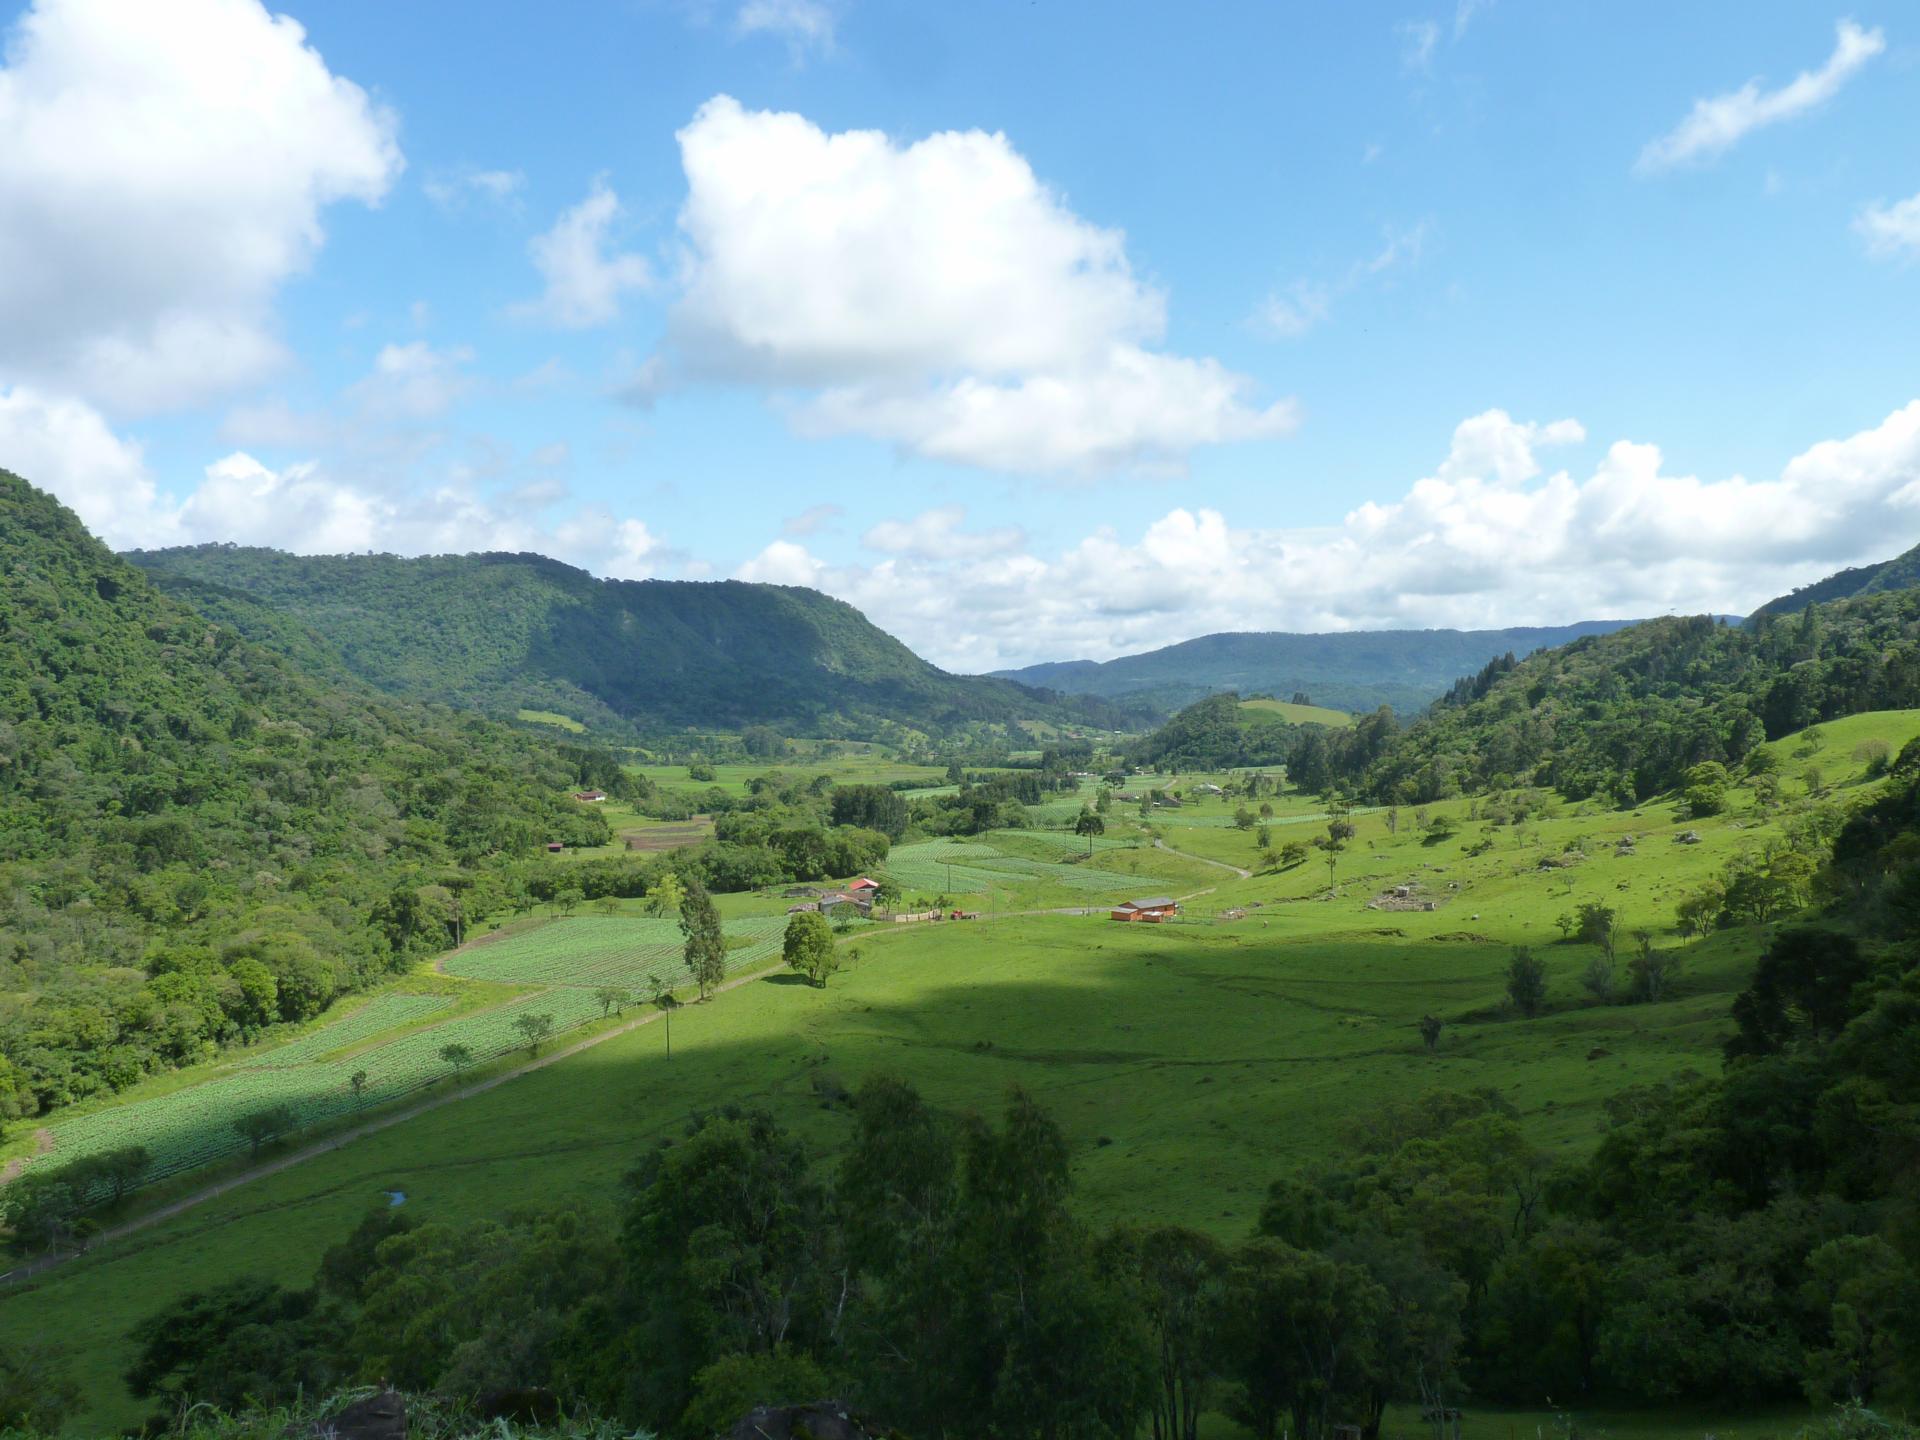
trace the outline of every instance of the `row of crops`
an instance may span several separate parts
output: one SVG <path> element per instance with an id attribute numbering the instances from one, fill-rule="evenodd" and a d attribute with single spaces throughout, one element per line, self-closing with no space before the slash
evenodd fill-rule
<path id="1" fill-rule="evenodd" d="M 1076 891 L 1101 892 L 1125 890 L 1139 884 L 1134 877 L 1089 866 L 1008 855 L 986 842 L 939 839 L 895 847 L 888 857 L 887 870 L 909 891 L 937 891 L 949 893 L 977 893 L 993 887 L 1046 882 Z"/>
<path id="2" fill-rule="evenodd" d="M 639 1002 L 655 973 L 677 988 L 687 980 L 676 922 L 584 917 L 564 920 L 452 957 L 445 968 L 474 978 L 543 982 L 547 988 L 495 1008 L 428 1024 L 380 1044 L 380 1034 L 427 1019 L 453 1002 L 444 995 L 389 994 L 376 997 L 337 1021 L 196 1086 L 78 1116 L 52 1125 L 52 1150 L 32 1164 L 54 1164 L 128 1146 L 144 1146 L 153 1159 L 144 1181 L 163 1179 L 245 1151 L 250 1145 L 234 1128 L 235 1120 L 276 1105 L 290 1108 L 297 1130 L 341 1119 L 457 1077 L 440 1052 L 450 1045 L 465 1046 L 475 1067 L 528 1047 L 527 1035 L 515 1024 L 524 1015 L 547 1015 L 555 1038 L 605 1013 L 595 991 L 604 986 L 628 988 Z M 783 922 L 775 916 L 727 922 L 729 972 L 740 972 L 762 964 L 779 953 Z"/>

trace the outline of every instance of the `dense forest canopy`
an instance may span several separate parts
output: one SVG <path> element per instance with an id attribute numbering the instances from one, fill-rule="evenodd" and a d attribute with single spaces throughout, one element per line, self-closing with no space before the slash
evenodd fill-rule
<path id="1" fill-rule="evenodd" d="M 522 708 L 565 714 L 599 732 L 631 734 L 685 726 L 722 730 L 768 722 L 791 733 L 869 735 L 903 724 L 938 733 L 974 722 L 1118 723 L 1116 709 L 1097 700 L 1063 698 L 1003 680 L 951 675 L 925 662 L 846 603 L 806 588 L 751 583 L 605 580 L 539 555 L 503 553 L 407 558 L 390 555 L 296 556 L 268 549 L 206 545 L 129 554 L 151 573 L 215 590 L 192 592 L 196 603 L 267 645 L 280 633 L 262 628 L 261 607 L 325 634 L 349 670 L 389 694 L 510 716 Z"/>
<path id="2" fill-rule="evenodd" d="M 341 675 L 317 677 L 177 601 L 93 539 L 71 513 L 15 475 L 0 471 L 0 1081 L 0 1122 L 130 1084 L 146 1073 L 194 1061 L 273 1024 L 311 1017 L 333 998 L 445 945 L 465 913 L 481 913 L 503 867 L 551 841 L 598 843 L 607 839 L 605 819 L 563 797 L 582 772 L 583 751 L 567 756 L 482 718 L 392 701 Z"/>

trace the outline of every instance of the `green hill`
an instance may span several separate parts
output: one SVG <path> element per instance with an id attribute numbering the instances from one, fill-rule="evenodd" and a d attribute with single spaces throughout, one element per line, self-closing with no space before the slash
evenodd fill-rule
<path id="1" fill-rule="evenodd" d="M 73 514 L 11 473 L 0 471 L 0 1123 L 127 1086 L 146 1074 L 196 1062 L 273 1024 L 296 1021 L 445 941 L 462 896 L 477 904 L 495 868 L 556 838 L 595 844 L 607 838 L 605 820 L 559 797 L 574 777 L 558 755 L 500 725 L 390 701 L 344 674 L 319 638 L 286 628 L 279 647 L 315 659 L 317 675 L 169 594 L 91 537 Z"/>
<path id="2" fill-rule="evenodd" d="M 386 693 L 507 716 L 524 709 L 572 718 L 596 732 L 641 733 L 676 728 L 722 729 L 764 723 L 804 733 L 878 734 L 890 724 L 946 732 L 977 722 L 1113 723 L 1116 709 L 1093 700 L 1069 700 L 1004 680 L 950 675 L 930 665 L 845 603 L 803 588 L 744 582 L 608 581 L 536 554 L 491 554 L 405 558 L 388 555 L 303 557 L 265 549 L 207 545 L 129 554 L 128 559 L 172 583 L 219 587 L 185 591 L 267 645 L 285 644 L 285 631 L 263 621 L 261 606 L 326 637 L 344 667 Z"/>
<path id="3" fill-rule="evenodd" d="M 1755 611 L 1753 618 L 1798 613 L 1810 605 L 1912 588 L 1920 585 L 1920 545 L 1896 557 L 1870 566 L 1849 568 L 1768 602 Z"/>
<path id="4" fill-rule="evenodd" d="M 1004 678 L 1065 693 L 1093 695 L 1155 707 L 1164 715 L 1213 692 L 1285 695 L 1307 693 L 1317 704 L 1351 712 L 1371 711 L 1385 704 L 1404 714 L 1422 709 L 1461 676 L 1506 653 L 1522 655 L 1627 626 L 1632 621 L 1594 621 L 1555 627 L 1521 627 L 1499 630 L 1396 630 L 1334 633 L 1239 632 L 1208 635 L 1153 651 L 1103 662 L 1079 661 L 1040 664 L 997 673 Z"/>

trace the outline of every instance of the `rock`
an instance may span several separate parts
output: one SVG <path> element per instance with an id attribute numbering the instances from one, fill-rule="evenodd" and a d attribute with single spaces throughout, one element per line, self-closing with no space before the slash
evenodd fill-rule
<path id="1" fill-rule="evenodd" d="M 758 1407 L 742 1418 L 727 1434 L 726 1440 L 884 1440 L 895 1432 L 853 1414 L 846 1404 L 836 1401 L 821 1401 L 804 1404 Z"/>
<path id="2" fill-rule="evenodd" d="M 405 1398 L 393 1390 L 384 1390 L 347 1406 L 330 1419 L 316 1424 L 315 1434 L 333 1440 L 404 1440 L 408 1433 Z"/>

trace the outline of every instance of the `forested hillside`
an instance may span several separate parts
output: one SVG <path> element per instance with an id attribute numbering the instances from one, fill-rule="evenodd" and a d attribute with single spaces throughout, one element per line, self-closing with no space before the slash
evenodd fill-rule
<path id="1" fill-rule="evenodd" d="M 1504 653 L 1524 654 L 1628 626 L 1632 621 L 1594 621 L 1555 627 L 1523 627 L 1487 631 L 1407 630 L 1313 634 L 1245 632 L 1208 635 L 1153 651 L 1103 662 L 1077 661 L 1043 664 L 998 673 L 1021 683 L 1158 707 L 1164 715 L 1212 692 L 1269 693 L 1284 699 L 1303 692 L 1316 704 L 1359 713 L 1387 704 L 1404 716 L 1421 710 L 1456 680 Z"/>
<path id="2" fill-rule="evenodd" d="M 1911 588 L 1920 585 L 1920 547 L 1916 547 L 1892 559 L 1872 565 L 1846 569 L 1773 600 L 1758 609 L 1753 618 L 1797 613 L 1814 604 Z"/>
<path id="3" fill-rule="evenodd" d="M 396 703 L 347 678 L 314 675 L 169 596 L 91 537 L 72 513 L 13 474 L 0 475 L 0 1123 L 130 1083 L 146 1073 L 192 1062 L 275 1023 L 312 1016 L 333 998 L 442 945 L 496 867 L 553 839 L 595 844 L 607 838 L 605 820 L 562 798 L 574 772 L 558 753 L 481 718 Z M 324 660 L 324 644 L 309 635 L 300 640 Z"/>
<path id="4" fill-rule="evenodd" d="M 845 603 L 807 589 L 741 582 L 609 581 L 535 554 L 501 554 L 404 558 L 388 555 L 302 557 L 264 549 L 210 545 L 129 554 L 128 558 L 157 575 L 221 587 L 232 596 L 219 612 L 264 644 L 281 644 L 282 634 L 263 626 L 248 598 L 325 635 L 351 670 L 386 693 L 506 715 L 525 708 L 565 714 L 600 732 L 628 733 L 677 727 L 730 728 L 763 722 L 816 734 L 875 734 L 892 724 L 940 732 L 977 721 L 1112 719 L 1113 708 L 1088 700 L 1066 700 L 1002 680 L 949 675 L 924 661 Z"/>

